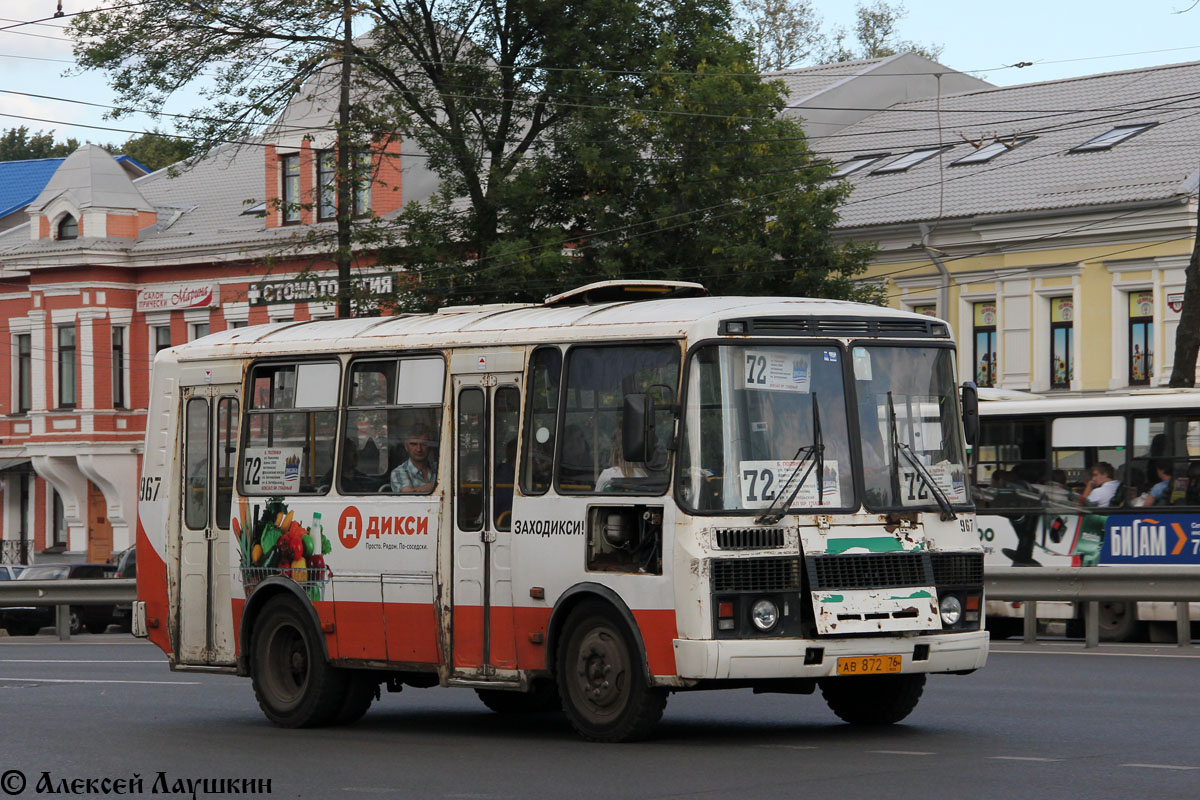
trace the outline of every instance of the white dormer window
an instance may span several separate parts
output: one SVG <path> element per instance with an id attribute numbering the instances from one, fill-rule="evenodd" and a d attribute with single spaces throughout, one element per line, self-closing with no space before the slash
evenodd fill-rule
<path id="1" fill-rule="evenodd" d="M 1157 125 L 1157 122 L 1136 124 L 1120 125 L 1081 144 L 1071 149 L 1071 152 L 1083 152 L 1107 150 Z"/>
<path id="2" fill-rule="evenodd" d="M 70 214 L 66 214 L 60 221 L 57 228 L 57 239 L 62 240 L 69 240 L 78 238 L 78 222 L 74 216 Z"/>

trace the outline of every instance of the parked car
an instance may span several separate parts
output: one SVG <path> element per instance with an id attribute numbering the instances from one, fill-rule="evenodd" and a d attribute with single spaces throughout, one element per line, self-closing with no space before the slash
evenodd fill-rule
<path id="1" fill-rule="evenodd" d="M 136 578 L 136 546 L 132 546 L 117 555 L 115 560 L 116 566 L 115 578 Z M 127 633 L 132 632 L 132 603 L 124 603 L 114 606 L 114 624 L 118 625 L 121 631 Z"/>
<path id="2" fill-rule="evenodd" d="M 25 568 L 24 565 L 18 565 L 0 564 L 0 581 L 11 580 L 15 579 L 21 572 Z"/>
<path id="3" fill-rule="evenodd" d="M 110 564 L 84 564 L 42 564 L 25 567 L 16 579 L 37 581 L 70 579 L 98 579 L 115 577 L 116 567 Z M 42 628 L 55 624 L 55 606 L 28 606 L 0 608 L 0 625 L 12 636 L 33 636 Z M 85 631 L 102 634 L 113 621 L 114 605 L 87 605 L 70 607 L 70 630 L 73 635 Z"/>

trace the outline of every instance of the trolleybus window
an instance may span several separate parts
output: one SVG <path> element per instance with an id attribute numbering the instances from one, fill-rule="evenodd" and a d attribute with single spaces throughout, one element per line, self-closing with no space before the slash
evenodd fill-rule
<path id="1" fill-rule="evenodd" d="M 334 446 L 337 427 L 337 402 L 340 368 L 336 362 L 284 363 L 259 364 L 252 369 L 246 408 L 246 436 L 240 483 L 242 493 L 248 495 L 325 494 L 332 483 Z"/>
<path id="2" fill-rule="evenodd" d="M 790 497 L 790 508 L 818 507 L 841 508 L 856 507 L 842 353 L 837 344 L 773 346 L 760 345 L 730 346 L 709 345 L 696 351 L 690 362 L 678 491 L 687 504 L 700 510 L 782 510 Z"/>
<path id="3" fill-rule="evenodd" d="M 670 434 L 671 405 L 677 392 L 680 354 L 678 344 L 668 343 L 642 346 L 575 347 L 568 354 L 562 436 L 557 470 L 558 488 L 565 493 L 580 492 L 662 494 L 669 482 L 669 463 L 665 443 Z M 651 444 L 654 456 L 650 461 L 635 463 L 626 459 L 621 448 L 622 413 L 625 397 L 634 394 L 650 395 L 654 402 L 654 430 L 657 441 Z"/>
<path id="4" fill-rule="evenodd" d="M 341 494 L 370 494 L 384 492 L 428 494 L 436 487 L 445 365 L 440 357 L 359 360 L 351 363 L 346 426 L 342 447 L 338 489 Z"/>

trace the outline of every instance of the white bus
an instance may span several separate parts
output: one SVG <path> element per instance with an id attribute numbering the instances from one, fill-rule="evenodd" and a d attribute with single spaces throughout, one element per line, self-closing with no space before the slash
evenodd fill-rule
<path id="1" fill-rule="evenodd" d="M 851 723 L 895 723 L 916 707 L 928 673 L 968 673 L 986 663 L 987 635 L 982 629 L 982 557 L 966 480 L 962 410 L 950 332 L 942 320 L 872 306 L 809 299 L 710 297 L 696 283 L 597 283 L 536 304 L 447 308 L 436 314 L 279 324 L 229 330 L 157 354 L 141 484 L 136 628 L 168 653 L 171 667 L 249 675 L 265 716 L 283 727 L 346 723 L 362 716 L 381 688 L 469 686 L 496 712 L 562 708 L 582 737 L 610 741 L 641 738 L 658 722 L 670 692 L 735 687 L 790 693 L 821 691 L 833 711 Z"/>
<path id="2" fill-rule="evenodd" d="M 1039 395 L 980 389 L 980 439 L 972 488 L 978 509 L 979 534 L 987 566 L 1200 565 L 1200 390 L 1145 389 L 1118 395 L 1047 398 Z M 1147 632 L 1155 639 L 1174 640 L 1176 606 L 1166 602 L 1104 602 L 1098 606 L 1101 638 L 1123 642 Z M 1000 601 L 987 601 L 988 628 L 998 637 L 1020 633 L 1021 605 Z M 1071 603 L 1039 602 L 1038 618 L 1067 621 L 1074 632 L 1082 630 L 1082 612 Z M 1100 505 L 1080 499 L 1097 464 L 1105 484 Z M 1192 620 L 1200 620 L 1200 603 L 1193 603 Z"/>

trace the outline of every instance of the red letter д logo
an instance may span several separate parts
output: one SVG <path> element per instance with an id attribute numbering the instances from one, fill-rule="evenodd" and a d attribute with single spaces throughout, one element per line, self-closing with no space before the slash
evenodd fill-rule
<path id="1" fill-rule="evenodd" d="M 342 513 L 338 525 L 338 535 L 342 545 L 349 550 L 357 546 L 362 536 L 362 516 L 355 506 L 348 506 Z"/>

